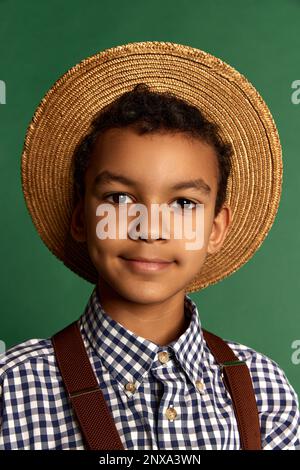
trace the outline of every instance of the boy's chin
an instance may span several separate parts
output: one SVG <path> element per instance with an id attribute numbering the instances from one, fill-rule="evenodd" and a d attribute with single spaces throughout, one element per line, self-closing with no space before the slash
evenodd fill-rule
<path id="1" fill-rule="evenodd" d="M 150 286 L 148 282 L 140 283 L 134 287 L 130 289 L 129 285 L 123 286 L 117 290 L 122 297 L 128 301 L 135 303 L 148 305 L 146 304 L 152 304 L 163 302 L 168 298 L 172 296 L 173 290 L 169 289 L 165 289 L 161 286 L 155 285 Z"/>

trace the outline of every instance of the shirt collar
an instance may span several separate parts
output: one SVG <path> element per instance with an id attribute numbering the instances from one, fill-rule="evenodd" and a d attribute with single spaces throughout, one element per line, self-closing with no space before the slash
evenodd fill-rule
<path id="1" fill-rule="evenodd" d="M 202 379 L 203 371 L 201 366 L 204 346 L 204 339 L 197 307 L 194 301 L 185 293 L 184 308 L 185 314 L 190 320 L 189 325 L 183 334 L 177 339 L 164 346 L 158 345 L 132 332 L 110 317 L 102 306 L 96 285 L 79 320 L 83 333 L 106 369 L 123 386 L 132 381 L 139 385 L 150 368 L 163 367 L 158 358 L 158 352 L 168 351 L 170 357 L 178 362 L 189 378 L 194 383 Z"/>

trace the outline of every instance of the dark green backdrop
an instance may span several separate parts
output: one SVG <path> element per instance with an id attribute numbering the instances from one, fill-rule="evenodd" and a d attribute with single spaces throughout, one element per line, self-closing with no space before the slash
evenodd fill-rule
<path id="1" fill-rule="evenodd" d="M 6 104 L 0 104 L 0 138 L 1 279 L 1 338 L 8 347 L 27 339 L 47 337 L 80 316 L 93 286 L 71 272 L 49 252 L 36 233 L 26 208 L 21 188 L 20 171 L 20 158 L 25 131 L 33 113 L 41 98 L 59 76 L 82 59 L 103 49 L 128 42 L 149 40 L 170 41 L 193 46 L 218 56 L 239 70 L 253 83 L 267 103 L 277 124 L 283 147 L 284 169 L 283 193 L 277 217 L 272 229 L 261 247 L 251 260 L 236 273 L 219 283 L 191 296 L 198 304 L 202 325 L 227 339 L 231 339 L 250 346 L 274 359 L 285 371 L 296 392 L 300 392 L 300 365 L 292 362 L 292 343 L 300 338 L 299 299 L 300 286 L 299 213 L 300 169 L 299 146 L 300 105 L 291 103 L 292 82 L 300 78 L 300 33 L 300 2 L 296 0 L 162 1 L 108 1 L 50 0 L 42 2 L 33 0 L 0 0 L 0 79 L 6 83 Z"/>

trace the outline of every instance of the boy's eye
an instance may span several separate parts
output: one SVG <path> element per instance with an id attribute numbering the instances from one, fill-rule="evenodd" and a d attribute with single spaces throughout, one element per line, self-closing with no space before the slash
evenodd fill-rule
<path id="1" fill-rule="evenodd" d="M 196 205 L 196 203 L 186 198 L 179 198 L 175 201 L 183 201 L 183 203 L 179 205 L 181 209 L 186 209 L 190 210 L 193 209 Z M 194 206 L 194 207 L 189 207 L 192 203 Z M 176 207 L 175 208 L 176 210 Z"/>
<path id="2" fill-rule="evenodd" d="M 107 196 L 105 199 L 109 199 L 107 198 L 111 197 L 113 198 L 113 201 L 111 202 L 118 204 L 124 204 L 124 198 L 129 197 L 127 194 L 120 192 L 115 192 L 117 193 L 113 193 Z M 121 202 L 118 199 L 121 195 L 123 198 Z M 114 200 L 115 197 L 116 200 Z"/>

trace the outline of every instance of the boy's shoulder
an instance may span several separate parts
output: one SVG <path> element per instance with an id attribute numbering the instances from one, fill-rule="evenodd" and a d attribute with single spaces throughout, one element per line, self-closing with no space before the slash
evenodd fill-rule
<path id="1" fill-rule="evenodd" d="M 224 339 L 224 340 L 232 350 L 239 360 L 245 361 L 248 367 L 252 373 L 256 371 L 262 373 L 260 374 L 266 376 L 266 373 L 271 373 L 275 374 L 279 376 L 285 376 L 284 372 L 280 365 L 274 360 L 267 355 L 247 345 L 228 339 Z"/>
<path id="2" fill-rule="evenodd" d="M 0 356 L 0 380 L 3 380 L 3 377 L 18 370 L 32 366 L 42 361 L 49 364 L 55 365 L 53 346 L 50 337 L 45 339 L 29 339 L 13 346 L 8 349 L 2 354 Z"/>
<path id="3" fill-rule="evenodd" d="M 254 349 L 253 348 L 235 341 L 224 339 L 224 340 L 239 359 L 246 362 L 252 379 L 253 385 L 257 398 L 264 400 L 268 400 L 271 396 L 277 399 L 278 404 L 282 405 L 286 402 L 292 400 L 299 406 L 299 401 L 297 393 L 289 381 L 286 374 L 280 365 L 274 360 L 265 354 Z"/>
<path id="4" fill-rule="evenodd" d="M 233 340 L 223 338 L 223 342 L 224 340 L 232 350 L 238 359 L 246 361 L 248 365 L 252 362 L 260 361 L 264 361 L 274 367 L 279 367 L 278 363 L 265 354 L 259 351 L 248 345 L 243 344 Z"/>

